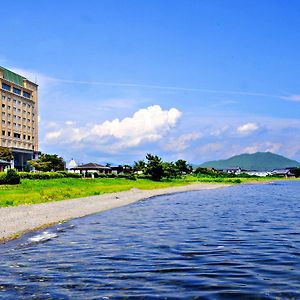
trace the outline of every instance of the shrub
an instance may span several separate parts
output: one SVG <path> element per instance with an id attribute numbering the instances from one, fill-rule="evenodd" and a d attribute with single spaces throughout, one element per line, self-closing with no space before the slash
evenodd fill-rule
<path id="1" fill-rule="evenodd" d="M 8 169 L 5 177 L 4 178 L 4 184 L 19 184 L 20 182 L 20 177 L 18 173 L 17 173 L 15 169 Z"/>
<path id="2" fill-rule="evenodd" d="M 27 179 L 36 180 L 40 179 L 41 180 L 51 179 L 64 178 L 81 178 L 82 176 L 81 174 L 65 172 L 66 171 L 61 171 L 57 172 L 50 172 L 36 173 L 24 172 L 20 172 L 19 174 L 22 179 Z"/>

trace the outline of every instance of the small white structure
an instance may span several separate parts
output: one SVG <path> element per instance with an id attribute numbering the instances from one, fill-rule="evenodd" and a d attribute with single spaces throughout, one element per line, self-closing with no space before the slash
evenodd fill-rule
<path id="1" fill-rule="evenodd" d="M 265 177 L 271 175 L 271 172 L 263 171 L 245 171 L 244 173 L 249 175 L 252 176 Z"/>
<path id="2" fill-rule="evenodd" d="M 70 163 L 67 163 L 66 167 L 69 172 L 73 172 L 75 171 L 71 169 L 74 168 L 76 168 L 78 165 L 74 159 L 73 158 L 68 162 Z"/>

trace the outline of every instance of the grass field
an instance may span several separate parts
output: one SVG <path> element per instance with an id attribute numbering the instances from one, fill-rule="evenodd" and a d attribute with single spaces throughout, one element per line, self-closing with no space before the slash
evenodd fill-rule
<path id="1" fill-rule="evenodd" d="M 199 178 L 195 176 L 186 176 L 180 179 L 157 182 L 146 179 L 129 180 L 124 178 L 99 178 L 95 179 L 73 178 L 66 178 L 43 180 L 36 180 L 22 179 L 21 184 L 17 185 L 0 185 L 0 207 L 21 205 L 22 204 L 33 204 L 82 197 L 122 191 L 128 190 L 132 188 L 147 189 L 154 189 L 167 187 L 184 185 L 195 182 L 230 183 L 228 184 L 250 181 L 254 181 L 249 179 L 241 178 L 239 182 L 236 178 L 207 178 L 203 177 Z M 264 181 L 267 179 L 257 179 L 260 181 Z"/>

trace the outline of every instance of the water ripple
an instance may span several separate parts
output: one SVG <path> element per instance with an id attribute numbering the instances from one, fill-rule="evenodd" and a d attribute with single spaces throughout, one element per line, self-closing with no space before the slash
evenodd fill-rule
<path id="1" fill-rule="evenodd" d="M 37 233 L 30 233 L 18 240 L 0 246 L 0 299 L 200 299 L 300 299 L 300 209 L 299 202 L 300 182 L 284 182 L 265 185 L 237 186 L 220 190 L 211 190 L 181 194 L 162 196 L 128 206 L 68 222 Z"/>

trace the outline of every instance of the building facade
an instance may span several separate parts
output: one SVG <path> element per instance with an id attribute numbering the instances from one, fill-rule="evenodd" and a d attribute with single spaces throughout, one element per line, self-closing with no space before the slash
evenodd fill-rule
<path id="1" fill-rule="evenodd" d="M 35 158 L 38 151 L 38 85 L 30 81 L 24 77 L 0 66 L 0 76 L 1 113 L 0 134 L 1 132 L 1 146 L 12 149 L 14 159 L 11 166 L 22 171 L 27 167 L 27 161 Z"/>

